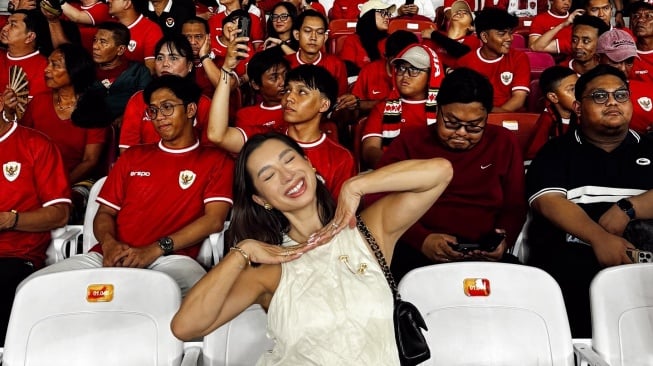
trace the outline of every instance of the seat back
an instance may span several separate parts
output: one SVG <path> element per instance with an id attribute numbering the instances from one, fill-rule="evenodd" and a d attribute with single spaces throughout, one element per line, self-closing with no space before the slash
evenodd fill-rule
<path id="1" fill-rule="evenodd" d="M 514 33 L 513 36 L 513 40 L 511 44 L 511 48 L 516 49 L 523 50 L 528 48 L 526 39 L 523 35 L 518 33 Z"/>
<path id="2" fill-rule="evenodd" d="M 100 205 L 96 200 L 103 185 L 106 180 L 106 176 L 97 180 L 91 189 L 89 194 L 87 206 L 84 219 L 83 227 L 82 240 L 83 244 L 82 253 L 88 253 L 91 248 L 99 241 L 94 237 L 93 226 L 93 222 Z"/>
<path id="3" fill-rule="evenodd" d="M 545 108 L 545 96 L 543 95 L 539 85 L 540 85 L 539 79 L 535 79 L 530 81 L 530 92 L 527 98 L 527 110 L 532 113 L 538 113 L 538 114 L 543 112 Z"/>
<path id="4" fill-rule="evenodd" d="M 336 19 L 329 22 L 329 31 L 327 43 L 327 51 L 332 54 L 337 54 L 342 48 L 344 44 L 344 40 L 347 35 L 354 34 L 356 31 L 357 19 Z"/>
<path id="5" fill-rule="evenodd" d="M 416 269 L 408 273 L 401 281 L 398 287 L 403 299 L 413 303 L 420 311 L 429 329 L 425 334 L 431 353 L 431 359 L 421 365 L 489 365 L 516 366 L 539 365 L 572 366 L 574 361 L 571 335 L 561 291 L 556 281 L 545 272 L 533 267 L 512 264 L 485 262 L 460 262 L 433 265 Z"/>
<path id="6" fill-rule="evenodd" d="M 272 349 L 274 344 L 266 335 L 267 321 L 267 316 L 263 309 L 258 305 L 252 305 L 242 313 L 210 334 L 204 337 L 202 349 L 203 357 L 202 355 L 203 366 L 249 366 L 254 365 L 264 352 Z"/>
<path id="7" fill-rule="evenodd" d="M 516 137 L 523 154 L 525 155 L 527 151 L 535 129 L 537 120 L 539 119 L 540 113 L 531 113 L 510 112 L 506 113 L 488 113 L 488 124 L 498 125 L 512 131 Z"/>
<path id="8" fill-rule="evenodd" d="M 653 264 L 631 264 L 607 268 L 598 273 L 592 282 L 590 288 L 590 295 L 592 319 L 592 345 L 595 351 L 612 366 L 653 365 L 653 349 L 650 344 L 653 339 L 653 271 Z"/>
<path id="9" fill-rule="evenodd" d="M 424 30 L 436 27 L 435 23 L 426 19 L 427 18 L 421 19 L 399 18 L 394 18 L 390 20 L 388 27 L 388 32 L 389 34 L 393 33 L 398 30 L 404 30 L 412 32 L 416 34 L 421 38 L 421 32 Z"/>
<path id="10" fill-rule="evenodd" d="M 539 79 L 543 71 L 552 66 L 555 66 L 555 61 L 552 55 L 548 53 L 542 52 L 528 51 L 524 51 L 528 57 L 531 71 L 530 72 L 530 79 L 532 80 Z"/>
<path id="11" fill-rule="evenodd" d="M 60 272 L 35 277 L 27 281 L 17 291 L 9 323 L 5 345 L 3 365 L 14 366 L 36 366 L 40 365 L 59 366 L 116 366 L 161 366 L 180 365 L 183 353 L 183 342 L 174 337 L 170 329 L 170 321 L 180 305 L 181 295 L 178 284 L 168 275 L 152 270 L 124 268 L 101 268 Z"/>

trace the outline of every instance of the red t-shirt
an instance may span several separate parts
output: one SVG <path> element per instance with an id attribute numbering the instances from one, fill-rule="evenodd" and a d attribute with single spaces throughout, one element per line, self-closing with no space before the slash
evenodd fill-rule
<path id="1" fill-rule="evenodd" d="M 228 15 L 225 11 L 221 11 L 211 16 L 208 20 L 212 43 L 211 47 L 215 48 L 217 47 L 216 43 L 215 43 L 222 34 L 223 27 L 222 23 L 224 19 Z M 251 22 L 250 35 L 250 40 L 251 42 L 264 40 L 265 36 L 265 29 L 262 24 L 260 19 L 256 14 L 248 13 Z"/>
<path id="2" fill-rule="evenodd" d="M 562 120 L 560 124 L 562 128 L 561 132 L 557 125 L 558 123 L 554 115 L 550 109 L 546 109 L 540 116 L 536 123 L 534 132 L 528 147 L 527 153 L 525 158 L 529 160 L 533 159 L 537 153 L 548 140 L 560 136 L 565 133 L 566 133 L 569 127 L 569 120 Z"/>
<path id="3" fill-rule="evenodd" d="M 149 119 L 145 114 L 146 106 L 143 95 L 143 91 L 138 91 L 131 97 L 126 106 L 121 129 L 119 144 L 119 148 L 129 148 L 136 145 L 154 143 L 160 141 L 160 136 Z M 199 100 L 197 112 L 194 122 L 194 126 L 202 144 L 211 144 L 208 139 L 207 134 L 208 119 L 211 102 L 211 100 L 203 94 Z"/>
<path id="4" fill-rule="evenodd" d="M 19 66 L 23 69 L 27 76 L 29 92 L 29 96 L 33 97 L 37 95 L 50 92 L 50 88 L 46 87 L 44 76 L 44 71 L 47 65 L 47 58 L 36 51 L 27 55 L 19 57 L 11 57 L 6 50 L 0 50 L 0 62 L 2 66 L 0 69 L 0 87 L 5 88 L 9 83 L 9 71 L 11 66 L 15 65 Z"/>
<path id="5" fill-rule="evenodd" d="M 638 80 L 631 80 L 629 83 L 629 88 L 631 92 L 630 98 L 633 106 L 633 113 L 629 127 L 641 134 L 646 134 L 653 123 L 653 91 L 651 82 L 645 82 Z"/>
<path id="6" fill-rule="evenodd" d="M 285 131 L 287 125 L 283 118 L 283 110 L 281 105 L 270 107 L 265 107 L 262 102 L 256 105 L 242 108 L 237 112 L 236 117 L 235 126 L 240 128 L 259 127 L 267 128 L 278 131 Z"/>
<path id="7" fill-rule="evenodd" d="M 155 45 L 163 36 L 162 31 L 158 24 L 147 18 L 142 15 L 141 14 L 135 22 L 128 26 L 131 38 L 125 54 L 126 58 L 131 61 L 143 63 L 145 60 L 155 58 Z"/>
<path id="8" fill-rule="evenodd" d="M 8 132 L 0 136 L 0 165 L 4 174 L 0 179 L 0 190 L 2 198 L 0 202 L 0 211 L 6 212 L 13 209 L 21 213 L 62 203 L 71 204 L 70 187 L 60 154 L 54 143 L 40 132 L 13 123 Z M 45 253 L 51 239 L 50 231 L 34 232 L 6 230 L 0 232 L 0 257 L 9 257 L 22 258 L 33 262 L 36 268 L 41 267 L 46 257 Z"/>
<path id="9" fill-rule="evenodd" d="M 383 117 L 386 106 L 384 101 L 379 102 L 371 112 L 364 126 L 361 141 L 369 137 L 381 137 L 383 148 L 387 147 L 393 139 L 400 135 L 400 131 L 426 125 L 426 115 L 425 106 L 426 100 L 416 101 L 409 101 L 401 98 L 402 109 L 400 122 L 384 122 Z"/>
<path id="10" fill-rule="evenodd" d="M 357 19 L 360 13 L 359 6 L 367 1 L 361 0 L 335 0 L 329 14 L 329 18 L 332 20 L 339 19 Z"/>
<path id="11" fill-rule="evenodd" d="M 569 17 L 569 12 L 565 15 L 556 15 L 549 10 L 535 16 L 532 21 L 530 28 L 529 35 L 533 35 L 540 36 L 558 25 L 563 22 Z"/>
<path id="12" fill-rule="evenodd" d="M 393 87 L 392 76 L 387 74 L 386 67 L 386 62 L 384 59 L 380 59 L 365 65 L 361 70 L 356 81 L 354 83 L 352 89 L 352 94 L 363 100 L 375 100 L 379 101 L 384 100 L 389 96 Z"/>
<path id="13" fill-rule="evenodd" d="M 635 58 L 632 70 L 630 75 L 633 80 L 638 80 L 648 82 L 653 82 L 653 50 L 649 51 L 642 51 L 638 50 L 637 53 L 640 59 Z"/>
<path id="14" fill-rule="evenodd" d="M 200 145 L 199 141 L 190 147 L 182 149 L 171 149 L 164 147 L 161 143 L 135 146 L 127 150 L 116 162 L 98 196 L 97 201 L 118 211 L 116 219 L 116 239 L 134 247 L 143 247 L 153 243 L 162 237 L 171 235 L 204 215 L 205 204 L 212 202 L 224 202 L 232 204 L 233 161 L 225 152 L 218 148 Z M 199 251 L 200 243 L 174 252 L 196 258 Z M 96 245 L 93 250 L 101 253 L 101 245 Z"/>
<path id="15" fill-rule="evenodd" d="M 89 53 L 92 53 L 93 39 L 97 31 L 96 25 L 111 20 L 111 16 L 109 13 L 109 9 L 108 4 L 100 1 L 88 6 L 84 6 L 80 3 L 74 2 L 68 3 L 76 9 L 86 13 L 90 18 L 93 24 L 87 24 L 77 23 L 80 32 L 82 45 Z"/>
<path id="16" fill-rule="evenodd" d="M 84 152 L 87 145 L 102 144 L 106 143 L 107 133 L 107 128 L 83 128 L 74 125 L 71 119 L 62 120 L 57 116 L 51 93 L 36 95 L 29 104 L 23 117 L 20 122 L 24 125 L 40 131 L 52 139 L 57 146 L 61 153 L 66 171 L 69 173 L 78 165 L 82 162 L 84 156 Z"/>
<path id="17" fill-rule="evenodd" d="M 329 54 L 325 54 L 320 51 L 318 57 L 313 65 L 324 67 L 328 71 L 335 77 L 338 83 L 338 96 L 347 93 L 348 87 L 346 67 L 343 61 L 337 56 Z M 300 54 L 301 50 L 298 50 L 295 54 L 286 55 L 286 58 L 289 62 L 292 69 L 306 63 L 300 60 Z"/>
<path id="18" fill-rule="evenodd" d="M 360 68 L 362 68 L 371 62 L 366 50 L 364 49 L 359 36 L 355 33 L 350 35 L 346 36 L 343 47 L 337 55 L 342 60 L 351 62 Z M 385 53 L 385 46 L 386 38 L 383 38 L 378 42 L 377 47 L 379 51 L 379 54 L 382 58 Z"/>
<path id="19" fill-rule="evenodd" d="M 512 96 L 513 91 L 530 91 L 530 66 L 528 58 L 524 52 L 513 50 L 497 59 L 493 60 L 487 60 L 482 57 L 479 48 L 475 51 L 470 52 L 458 60 L 457 67 L 466 67 L 475 70 L 484 75 L 488 78 L 492 85 L 494 90 L 494 100 L 493 105 L 497 107 L 501 106 L 507 102 Z"/>
<path id="20" fill-rule="evenodd" d="M 505 10 L 508 8 L 509 0 L 465 0 L 468 4 L 473 12 L 475 11 L 479 11 L 485 8 L 494 7 L 499 8 Z M 444 7 L 445 11 L 451 8 L 452 4 L 457 0 L 444 0 Z"/>

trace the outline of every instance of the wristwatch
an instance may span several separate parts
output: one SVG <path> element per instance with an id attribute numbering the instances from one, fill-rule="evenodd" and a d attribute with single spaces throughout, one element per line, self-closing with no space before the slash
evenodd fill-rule
<path id="1" fill-rule="evenodd" d="M 635 219 L 635 210 L 631 202 L 627 199 L 621 199 L 616 202 L 617 206 L 627 214 L 630 219 L 631 220 Z"/>
<path id="2" fill-rule="evenodd" d="M 199 60 L 201 64 L 206 58 L 213 60 L 215 59 L 215 55 L 212 50 L 211 52 L 202 56 L 200 56 Z"/>
<path id="3" fill-rule="evenodd" d="M 171 237 L 164 237 L 158 240 L 159 247 L 164 251 L 164 257 L 173 253 L 174 243 Z"/>

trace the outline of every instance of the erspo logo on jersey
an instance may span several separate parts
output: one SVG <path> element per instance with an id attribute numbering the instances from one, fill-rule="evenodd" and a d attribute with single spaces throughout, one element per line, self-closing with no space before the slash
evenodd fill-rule
<path id="1" fill-rule="evenodd" d="M 130 174 L 130 176 L 134 177 L 135 176 L 144 177 L 148 177 L 151 175 L 150 172 L 146 171 L 131 171 Z"/>

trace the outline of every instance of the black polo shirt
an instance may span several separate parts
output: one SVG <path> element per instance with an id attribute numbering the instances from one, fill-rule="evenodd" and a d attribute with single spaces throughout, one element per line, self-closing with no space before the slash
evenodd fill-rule
<path id="1" fill-rule="evenodd" d="M 572 131 L 559 138 L 549 141 L 540 151 L 530 165 L 526 178 L 526 189 L 529 205 L 538 197 L 544 194 L 555 192 L 563 194 L 571 201 L 578 205 L 596 222 L 617 200 L 641 194 L 653 188 L 653 140 L 630 130 L 621 144 L 614 151 L 606 152 L 587 141 L 580 131 Z M 534 247 L 551 245 L 575 240 L 538 213 L 533 212 L 533 218 L 527 234 L 529 246 Z"/>
<path id="2" fill-rule="evenodd" d="M 189 0 L 168 0 L 168 3 L 161 14 L 162 15 L 157 15 L 151 3 L 148 2 L 147 10 L 143 12 L 143 15 L 155 22 L 160 26 L 165 36 L 174 33 L 181 34 L 182 25 L 187 20 L 195 16 L 195 7 L 193 2 Z"/>

